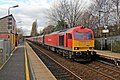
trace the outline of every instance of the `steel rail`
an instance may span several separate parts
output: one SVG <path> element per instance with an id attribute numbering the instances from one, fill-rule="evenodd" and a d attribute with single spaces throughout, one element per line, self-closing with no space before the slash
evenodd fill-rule
<path id="1" fill-rule="evenodd" d="M 39 49 L 39 48 L 34 45 L 35 49 L 36 47 L 37 49 L 48 57 L 57 64 L 66 70 L 73 75 L 80 80 L 84 80 L 81 78 L 71 71 L 64 66 L 62 65 L 58 62 L 48 55 L 43 51 Z M 33 45 L 34 44 L 30 43 L 31 44 Z"/>

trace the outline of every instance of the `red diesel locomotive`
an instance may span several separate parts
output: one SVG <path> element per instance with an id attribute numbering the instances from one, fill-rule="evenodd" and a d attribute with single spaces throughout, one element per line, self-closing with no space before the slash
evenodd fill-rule
<path id="1" fill-rule="evenodd" d="M 48 34 L 40 36 L 28 38 L 28 40 L 33 41 L 39 43 L 43 45 L 49 49 L 63 55 L 64 56 L 73 60 L 82 61 L 89 61 L 93 58 L 95 54 L 94 49 L 94 34 L 92 30 L 87 28 L 85 28 L 81 26 L 76 26 L 78 27 L 75 27 L 68 29 L 63 30 L 51 33 L 52 34 Z"/>

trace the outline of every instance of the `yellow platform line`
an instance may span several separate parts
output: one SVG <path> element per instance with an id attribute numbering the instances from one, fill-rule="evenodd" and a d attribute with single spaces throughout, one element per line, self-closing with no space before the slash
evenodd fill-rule
<path id="1" fill-rule="evenodd" d="M 28 66 L 28 60 L 26 52 L 26 48 L 24 46 L 25 56 L 25 64 L 26 76 L 26 80 L 30 80 L 30 78 Z"/>

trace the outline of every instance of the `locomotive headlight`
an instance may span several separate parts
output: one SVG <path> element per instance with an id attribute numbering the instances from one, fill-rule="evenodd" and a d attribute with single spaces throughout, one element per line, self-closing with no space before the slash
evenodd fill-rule
<path id="1" fill-rule="evenodd" d="M 74 50 L 79 50 L 79 47 L 74 47 Z"/>

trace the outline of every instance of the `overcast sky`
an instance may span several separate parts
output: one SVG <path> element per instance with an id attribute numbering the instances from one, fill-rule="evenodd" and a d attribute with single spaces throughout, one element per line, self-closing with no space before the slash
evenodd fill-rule
<path id="1" fill-rule="evenodd" d="M 19 7 L 13 8 L 10 9 L 10 13 L 13 14 L 13 15 L 16 20 L 17 27 L 21 27 L 25 33 L 25 34 L 29 35 L 33 21 L 35 21 L 37 18 L 38 26 L 38 30 L 41 28 L 45 27 L 47 24 L 46 25 L 47 21 L 45 17 L 45 10 L 50 8 L 50 4 L 51 6 L 54 0 L 0 0 L 0 18 L 8 15 L 8 8 L 13 6 L 15 5 L 19 5 Z"/>
<path id="2" fill-rule="evenodd" d="M 17 27 L 21 28 L 19 27 L 21 27 L 26 35 L 29 35 L 32 27 L 31 28 L 33 21 L 35 21 L 37 18 L 38 26 L 38 30 L 40 30 L 42 28 L 47 26 L 47 23 L 48 21 L 45 16 L 45 11 L 50 8 L 50 7 L 54 2 L 56 0 L 0 0 L 0 18 L 8 15 L 8 8 L 16 5 L 18 5 L 20 6 L 16 8 L 12 8 L 10 9 L 10 13 L 13 14 L 13 15 L 16 20 Z"/>

